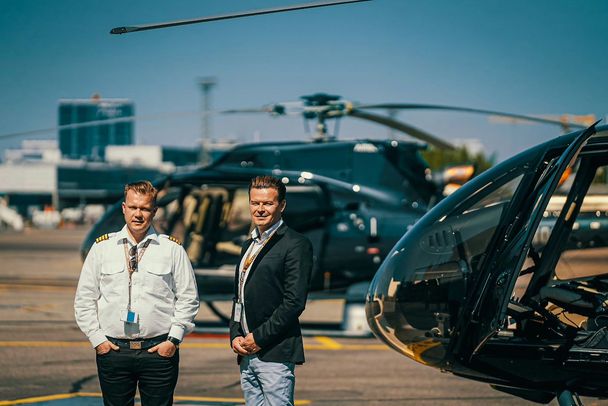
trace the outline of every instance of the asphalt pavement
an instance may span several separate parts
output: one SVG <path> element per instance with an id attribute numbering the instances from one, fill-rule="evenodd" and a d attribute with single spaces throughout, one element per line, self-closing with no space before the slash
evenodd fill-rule
<path id="1" fill-rule="evenodd" d="M 75 324 L 72 304 L 81 265 L 78 249 L 87 229 L 81 228 L 54 230 L 27 230 L 22 233 L 0 233 L 0 406 L 23 404 L 63 406 L 72 405 L 97 406 L 102 404 L 96 371 L 94 351 Z M 296 397 L 300 405 L 480 405 L 532 405 L 532 403 L 492 390 L 488 385 L 459 378 L 416 363 L 390 350 L 374 338 L 338 338 L 319 335 L 305 338 L 307 364 L 297 368 Z M 239 382 L 238 368 L 225 334 L 191 334 L 182 345 L 179 383 L 176 390 L 176 405 L 243 405 Z M 307 321 L 339 321 L 342 309 L 340 300 L 310 302 L 303 317 Z M 213 320 L 213 316 L 206 308 L 201 308 L 197 321 Z M 607 404 L 596 400 L 586 404 Z"/>

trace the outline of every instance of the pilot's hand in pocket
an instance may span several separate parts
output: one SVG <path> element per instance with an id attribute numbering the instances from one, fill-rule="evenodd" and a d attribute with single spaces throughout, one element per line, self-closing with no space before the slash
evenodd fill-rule
<path id="1" fill-rule="evenodd" d="M 147 352 L 152 353 L 157 352 L 161 357 L 168 358 L 172 358 L 175 353 L 177 348 L 176 345 L 169 341 L 165 341 L 161 343 L 147 350 L 149 351 Z"/>
<path id="2" fill-rule="evenodd" d="M 95 352 L 96 350 L 97 355 L 104 355 L 108 353 L 113 350 L 115 351 L 119 351 L 119 347 L 107 340 L 95 347 Z"/>

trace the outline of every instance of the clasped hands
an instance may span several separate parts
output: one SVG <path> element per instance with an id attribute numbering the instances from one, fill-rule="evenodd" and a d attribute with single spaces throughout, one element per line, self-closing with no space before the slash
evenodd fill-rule
<path id="1" fill-rule="evenodd" d="M 256 344 L 252 333 L 248 333 L 245 337 L 240 336 L 233 339 L 232 344 L 232 348 L 234 352 L 240 355 L 245 356 L 255 354 L 262 349 Z"/>

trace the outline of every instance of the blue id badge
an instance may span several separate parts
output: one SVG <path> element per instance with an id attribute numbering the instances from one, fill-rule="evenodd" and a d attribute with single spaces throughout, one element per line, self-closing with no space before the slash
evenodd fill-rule
<path id="1" fill-rule="evenodd" d="M 138 314 L 132 311 L 128 310 L 125 310 L 121 312 L 121 321 L 128 323 L 137 323 L 138 321 Z"/>

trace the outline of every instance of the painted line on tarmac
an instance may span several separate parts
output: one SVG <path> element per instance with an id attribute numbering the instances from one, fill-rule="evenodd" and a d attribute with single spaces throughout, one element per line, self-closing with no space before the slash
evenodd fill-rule
<path id="1" fill-rule="evenodd" d="M 314 338 L 321 344 L 312 344 L 306 343 L 304 346 L 306 350 L 333 351 L 351 351 L 374 350 L 388 350 L 388 347 L 382 344 L 342 344 L 328 337 L 320 336 Z M 86 347 L 90 348 L 90 343 L 85 341 L 0 341 L 0 348 L 5 347 L 23 347 L 27 348 L 38 347 Z M 230 350 L 228 344 L 223 342 L 209 343 L 191 343 L 182 343 L 179 348 L 194 349 L 225 349 Z"/>
<path id="2" fill-rule="evenodd" d="M 78 393 L 74 394 L 60 394 L 44 396 L 25 398 L 13 400 L 0 401 L 0 406 L 11 406 L 16 405 L 37 403 L 42 402 L 46 402 L 58 400 L 69 399 L 79 397 L 101 397 L 101 394 L 97 393 Z"/>
<path id="3" fill-rule="evenodd" d="M 225 398 L 203 397 L 181 396 L 175 396 L 173 400 L 179 401 L 202 402 L 206 402 L 227 403 L 232 402 L 241 405 L 246 401 L 242 398 Z M 311 404 L 311 400 L 295 400 L 295 405 L 299 405 L 303 406 Z"/>
<path id="4" fill-rule="evenodd" d="M 316 335 L 315 340 L 319 342 L 329 350 L 341 350 L 343 347 L 343 345 L 332 339 L 328 337 L 324 336 L 317 336 Z"/>
<path id="5" fill-rule="evenodd" d="M 0 406 L 10 406 L 42 403 L 72 399 L 76 400 L 76 398 L 100 398 L 102 397 L 101 393 L 79 392 L 81 393 L 61 394 L 25 398 L 14 400 L 0 401 Z M 205 402 L 196 404 L 209 405 L 217 404 L 226 405 L 227 403 L 231 403 L 235 405 L 242 405 L 245 399 L 239 398 L 204 397 L 188 396 L 174 396 L 174 401 L 180 402 Z M 311 405 L 311 400 L 296 400 L 294 404 L 300 406 Z"/>

